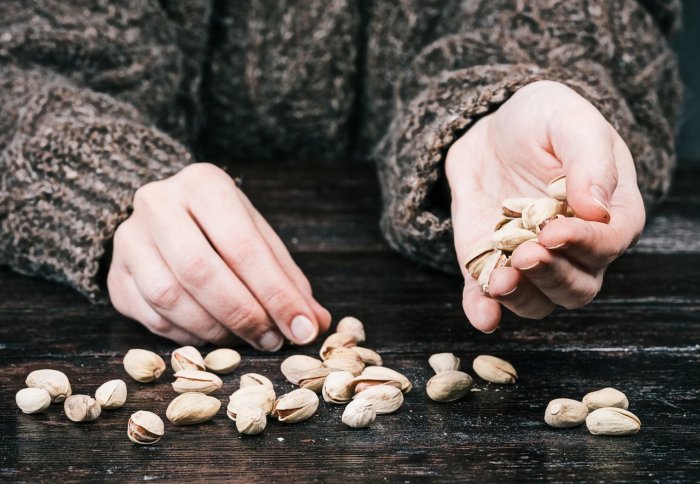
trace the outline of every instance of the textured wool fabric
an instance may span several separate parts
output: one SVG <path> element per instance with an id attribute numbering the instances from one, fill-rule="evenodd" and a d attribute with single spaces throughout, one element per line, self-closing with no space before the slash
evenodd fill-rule
<path id="1" fill-rule="evenodd" d="M 128 216 L 134 192 L 142 184 L 172 175 L 194 160 L 317 160 L 321 162 L 373 158 L 378 165 L 384 204 L 381 228 L 390 244 L 411 258 L 442 269 L 457 271 L 448 203 L 440 193 L 444 183 L 443 161 L 449 147 L 480 117 L 494 111 L 520 87 L 542 78 L 565 83 L 593 103 L 622 135 L 636 160 L 640 189 L 649 204 L 667 191 L 673 160 L 674 123 L 681 96 L 677 67 L 667 40 L 678 24 L 680 8 L 677 0 L 404 0 L 400 1 L 304 0 L 189 1 L 185 0 L 7 0 L 0 4 L 0 261 L 21 272 L 66 282 L 95 300 L 101 295 L 97 278 L 109 242 L 118 224 Z"/>

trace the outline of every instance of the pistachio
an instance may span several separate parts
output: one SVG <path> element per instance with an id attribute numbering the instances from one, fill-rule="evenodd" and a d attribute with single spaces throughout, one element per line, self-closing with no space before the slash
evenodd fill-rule
<path id="1" fill-rule="evenodd" d="M 552 180 L 548 185 L 545 192 L 548 197 L 561 201 L 567 201 L 566 188 L 566 175 L 560 175 Z"/>
<path id="2" fill-rule="evenodd" d="M 221 403 L 217 398 L 211 397 L 199 392 L 188 392 L 180 395 L 173 400 L 168 406 L 166 412 L 166 416 L 174 425 L 189 425 L 202 423 L 210 420 L 214 417 L 221 407 Z"/>
<path id="3" fill-rule="evenodd" d="M 429 360 L 429 364 L 436 374 L 445 371 L 458 370 L 460 365 L 460 359 L 456 357 L 453 353 L 438 353 L 430 356 Z"/>
<path id="4" fill-rule="evenodd" d="M 72 395 L 67 397 L 64 403 L 64 410 L 67 417 L 74 422 L 88 422 L 93 421 L 98 418 L 101 412 L 100 404 L 94 399 L 87 395 Z"/>
<path id="5" fill-rule="evenodd" d="M 44 388 L 50 395 L 53 403 L 58 403 L 63 401 L 73 393 L 67 376 L 62 372 L 50 369 L 42 369 L 31 372 L 27 377 L 25 382 L 28 388 Z"/>
<path id="6" fill-rule="evenodd" d="M 534 232 L 522 228 L 504 227 L 495 232 L 492 236 L 495 248 L 507 252 L 512 252 L 521 244 L 529 240 L 535 239 L 537 236 Z"/>
<path id="7" fill-rule="evenodd" d="M 378 366 L 368 366 L 362 373 L 353 380 L 356 394 L 364 391 L 367 387 L 382 384 L 386 384 L 400 389 L 404 394 L 410 392 L 412 388 L 411 382 L 402 374 L 390 368 Z"/>
<path id="8" fill-rule="evenodd" d="M 299 380 L 299 384 L 301 388 L 305 388 L 313 391 L 318 394 L 321 393 L 326 377 L 335 370 L 324 367 L 316 368 L 308 370 L 302 374 Z"/>
<path id="9" fill-rule="evenodd" d="M 473 362 L 473 368 L 479 377 L 489 382 L 503 384 L 514 384 L 517 378 L 517 372 L 511 364 L 504 360 L 493 356 L 485 355 L 479 355 Z"/>
<path id="10" fill-rule="evenodd" d="M 539 234 L 544 228 L 550 222 L 559 218 L 564 218 L 565 216 L 566 215 L 557 214 L 555 215 L 550 217 L 546 219 L 545 219 L 538 224 L 535 229 L 535 233 Z"/>
<path id="11" fill-rule="evenodd" d="M 300 388 L 282 396 L 277 399 L 274 405 L 272 415 L 277 417 L 279 421 L 287 423 L 296 423 L 309 419 L 316 411 L 319 404 L 318 396 L 311 390 Z"/>
<path id="12" fill-rule="evenodd" d="M 498 231 L 499 229 L 506 228 L 516 228 L 520 229 L 524 228 L 521 218 L 512 218 L 504 217 L 495 225 L 494 231 Z"/>
<path id="13" fill-rule="evenodd" d="M 199 392 L 209 394 L 221 388 L 223 384 L 222 380 L 217 376 L 212 373 L 198 370 L 182 370 L 175 373 L 176 380 L 172 384 L 173 390 L 179 393 L 194 392 Z"/>
<path id="14" fill-rule="evenodd" d="M 478 278 L 484 266 L 484 263 L 488 256 L 493 250 L 493 244 L 492 239 L 477 245 L 467 254 L 465 266 L 467 270 L 474 278 Z"/>
<path id="15" fill-rule="evenodd" d="M 264 385 L 253 385 L 241 388 L 229 396 L 230 400 L 227 409 L 227 414 L 229 418 L 235 421 L 237 418 L 237 414 L 240 409 L 246 407 L 257 407 L 262 409 L 265 414 L 270 414 L 273 408 L 276 397 L 274 390 Z"/>
<path id="16" fill-rule="evenodd" d="M 23 388 L 17 392 L 15 399 L 18 407 L 26 414 L 31 414 L 43 412 L 51 405 L 51 396 L 48 391 L 43 388 Z"/>
<path id="17" fill-rule="evenodd" d="M 104 383 L 95 391 L 95 398 L 100 405 L 102 409 L 109 410 L 121 408 L 126 401 L 127 395 L 127 388 L 125 382 L 120 379 L 115 379 Z"/>
<path id="18" fill-rule="evenodd" d="M 608 387 L 597 391 L 591 392 L 585 395 L 582 400 L 587 407 L 589 411 L 593 411 L 599 408 L 610 407 L 616 407 L 624 409 L 627 409 L 629 405 L 628 399 L 624 393 L 616 389 Z"/>
<path id="19" fill-rule="evenodd" d="M 206 369 L 204 360 L 200 352 L 192 346 L 184 346 L 173 351 L 171 357 L 171 365 L 174 372 L 177 372 L 183 370 L 198 370 L 203 371 Z"/>
<path id="20" fill-rule="evenodd" d="M 130 440 L 136 444 L 145 445 L 154 444 L 159 441 L 164 434 L 164 426 L 163 422 L 159 416 L 149 411 L 140 410 L 132 414 L 129 420 L 127 430 L 127 434 Z"/>
<path id="21" fill-rule="evenodd" d="M 162 358 L 156 354 L 150 351 L 141 349 L 131 349 L 125 355 L 123 361 L 124 370 L 135 380 L 144 383 L 150 382 L 159 378 L 165 370 L 166 366 Z"/>
<path id="22" fill-rule="evenodd" d="M 299 385 L 299 379 L 306 371 L 323 366 L 323 362 L 315 358 L 304 355 L 292 355 L 284 360 L 281 365 L 281 371 L 287 380 L 295 385 Z"/>
<path id="23" fill-rule="evenodd" d="M 596 435 L 625 435 L 637 433 L 640 429 L 641 425 L 639 418 L 630 412 L 624 409 L 616 407 L 606 407 L 597 409 L 590 413 L 586 419 L 586 425 L 590 433 Z"/>
<path id="24" fill-rule="evenodd" d="M 322 360 L 326 360 L 334 349 L 341 348 L 348 348 L 356 346 L 356 342 L 353 335 L 340 332 L 342 333 L 335 333 L 330 335 L 324 342 L 319 353 Z"/>
<path id="25" fill-rule="evenodd" d="M 432 400 L 440 402 L 449 402 L 457 400 L 464 397 L 469 391 L 473 385 L 473 379 L 467 373 L 454 370 L 446 370 L 438 373 L 429 380 L 426 386 L 426 390 L 428 395 Z"/>
<path id="26" fill-rule="evenodd" d="M 252 407 L 249 406 L 239 409 L 237 417 L 235 421 L 237 430 L 242 434 L 251 435 L 255 435 L 260 433 L 265 429 L 267 422 L 267 418 L 265 412 L 258 407 Z"/>
<path id="27" fill-rule="evenodd" d="M 403 393 L 396 387 L 384 384 L 380 384 L 369 387 L 353 397 L 353 400 L 364 399 L 372 403 L 377 414 L 387 414 L 392 413 L 400 408 L 404 400 Z"/>
<path id="28" fill-rule="evenodd" d="M 358 353 L 350 348 L 340 347 L 332 350 L 328 353 L 327 359 L 323 362 L 323 366 L 335 370 L 348 371 L 354 375 L 359 375 L 365 367 L 365 365 Z"/>
<path id="29" fill-rule="evenodd" d="M 354 400 L 347 405 L 342 415 L 341 419 L 343 423 L 353 428 L 366 428 L 376 419 L 376 411 L 372 402 L 363 398 L 359 398 Z"/>
<path id="30" fill-rule="evenodd" d="M 359 319 L 352 317 L 348 316 L 341 319 L 338 324 L 336 330 L 337 333 L 345 333 L 351 335 L 357 344 L 363 343 L 365 340 L 365 333 L 363 323 Z"/>
<path id="31" fill-rule="evenodd" d="M 240 388 L 244 388 L 250 386 L 264 386 L 274 391 L 274 387 L 271 381 L 266 377 L 260 374 L 254 373 L 247 373 L 242 375 L 240 379 Z"/>
<path id="32" fill-rule="evenodd" d="M 502 201 L 502 212 L 504 216 L 514 218 L 520 218 L 524 209 L 532 203 L 537 200 L 534 198 L 509 198 Z"/>
<path id="33" fill-rule="evenodd" d="M 235 350 L 227 348 L 220 348 L 209 353 L 204 359 L 204 364 L 209 371 L 219 374 L 228 374 L 234 371 L 239 366 L 241 359 L 240 354 Z"/>
<path id="34" fill-rule="evenodd" d="M 585 404 L 576 400 L 564 398 L 560 398 L 550 401 L 546 409 L 544 419 L 547 424 L 556 428 L 566 428 L 578 426 L 584 423 L 588 414 L 588 409 Z"/>
<path id="35" fill-rule="evenodd" d="M 362 347 L 356 346 L 351 349 L 356 352 L 360 357 L 365 364 L 368 365 L 382 366 L 383 362 L 382 358 L 378 353 L 373 350 Z"/>
<path id="36" fill-rule="evenodd" d="M 567 205 L 563 202 L 550 198 L 540 198 L 525 208 L 522 214 L 522 221 L 524 229 L 533 230 L 543 221 L 559 214 L 565 214 Z"/>
<path id="37" fill-rule="evenodd" d="M 488 294 L 490 277 L 492 273 L 496 268 L 505 266 L 508 261 L 508 257 L 500 250 L 493 250 L 485 260 L 481 271 L 477 280 L 477 282 L 482 292 Z"/>
<path id="38" fill-rule="evenodd" d="M 342 404 L 346 403 L 351 400 L 354 393 L 354 387 L 353 382 L 354 376 L 352 373 L 345 371 L 334 371 L 326 377 L 322 391 L 323 398 L 327 403 Z"/>

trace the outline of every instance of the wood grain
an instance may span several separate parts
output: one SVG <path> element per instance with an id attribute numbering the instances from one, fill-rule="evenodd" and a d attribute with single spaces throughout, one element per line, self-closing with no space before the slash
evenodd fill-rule
<path id="1" fill-rule="evenodd" d="M 340 424 L 341 407 L 324 404 L 309 422 L 294 426 L 271 422 L 262 436 L 240 437 L 222 409 L 212 423 L 181 429 L 166 422 L 166 436 L 154 447 L 137 447 L 126 439 L 126 423 L 131 412 L 146 408 L 162 415 L 173 396 L 171 370 L 156 384 L 140 384 L 127 378 L 120 359 L 130 347 L 148 348 L 166 357 L 177 346 L 155 336 L 106 307 L 91 306 L 69 288 L 0 269 L 0 448 L 0 480 L 19 482 L 59 480 L 272 481 L 473 481 L 518 480 L 647 482 L 687 482 L 700 480 L 700 371 L 700 252 L 697 245 L 681 245 L 694 237 L 683 232 L 700 226 L 695 188 L 700 181 L 700 169 L 686 168 L 638 248 L 612 265 L 601 293 L 591 306 L 575 311 L 558 311 L 542 321 L 527 321 L 507 313 L 499 331 L 487 336 L 468 327 L 460 308 L 460 279 L 417 267 L 385 247 L 376 228 L 380 202 L 374 171 L 364 165 L 318 169 L 310 165 L 289 169 L 243 167 L 244 185 L 251 198 L 292 247 L 295 258 L 310 278 L 318 297 L 336 317 L 353 313 L 367 323 L 368 346 L 379 350 L 387 365 L 406 373 L 416 386 L 398 413 L 380 417 L 370 429 L 352 430 Z M 76 393 L 92 393 L 103 381 L 118 377 L 126 380 L 130 394 L 125 408 L 105 413 L 95 422 L 81 425 L 68 422 L 59 404 L 43 415 L 23 416 L 13 402 L 29 371 L 48 367 L 66 371 Z M 613 385 L 626 393 L 643 426 L 639 434 L 624 438 L 593 437 L 583 428 L 556 430 L 546 426 L 541 418 L 548 400 L 559 397 L 581 398 L 587 391 Z M 476 390 L 459 403 L 439 404 L 427 400 L 423 387 L 431 374 L 426 358 L 436 351 L 455 351 L 469 373 L 471 359 L 484 352 L 511 360 L 521 375 L 515 386 L 500 386 L 478 381 Z M 243 372 L 253 371 L 269 375 L 281 393 L 292 389 L 279 372 L 280 361 L 292 353 L 316 354 L 318 346 L 285 349 L 272 356 L 241 347 L 243 362 L 217 395 L 225 404 Z"/>

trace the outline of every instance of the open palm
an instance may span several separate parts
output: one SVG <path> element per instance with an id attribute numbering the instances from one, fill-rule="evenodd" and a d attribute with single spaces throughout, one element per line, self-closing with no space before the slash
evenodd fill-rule
<path id="1" fill-rule="evenodd" d="M 567 308 L 577 308 L 589 303 L 599 291 L 605 268 L 637 239 L 644 226 L 645 214 L 631 154 L 617 132 L 591 104 L 568 87 L 552 81 L 539 81 L 521 89 L 492 114 L 478 121 L 448 150 L 446 171 L 452 194 L 452 215 L 456 251 L 465 280 L 463 307 L 470 322 L 481 331 L 490 332 L 497 328 L 501 318 L 500 303 L 522 317 L 541 318 L 549 314 L 557 304 Z M 499 268 L 490 275 L 489 295 L 484 295 L 463 266 L 469 251 L 490 237 L 501 215 L 502 199 L 517 197 L 542 197 L 548 182 L 560 174 L 567 175 L 568 202 L 578 218 L 558 219 L 548 224 L 534 241 L 523 243 L 513 254 L 510 267 Z"/>

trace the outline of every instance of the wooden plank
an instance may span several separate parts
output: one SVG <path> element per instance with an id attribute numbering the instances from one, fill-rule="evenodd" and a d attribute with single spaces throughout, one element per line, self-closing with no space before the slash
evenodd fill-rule
<path id="1" fill-rule="evenodd" d="M 150 409 L 162 415 L 174 394 L 169 386 L 170 373 L 153 386 L 128 381 L 129 399 L 124 409 L 105 413 L 94 423 L 79 425 L 68 422 L 57 405 L 44 415 L 24 416 L 8 405 L 1 405 L 0 477 L 10 480 L 88 479 L 113 480 L 202 480 L 209 479 L 306 481 L 311 480 L 445 480 L 457 478 L 479 481 L 500 479 L 569 481 L 581 479 L 601 481 L 634 482 L 642 480 L 685 481 L 700 471 L 699 437 L 695 429 L 700 424 L 699 373 L 691 369 L 700 363 L 699 355 L 656 354 L 531 352 L 528 348 L 515 348 L 501 355 L 515 363 L 522 379 L 516 386 L 499 386 L 480 382 L 467 399 L 447 405 L 428 401 L 423 386 L 431 374 L 425 359 L 413 355 L 388 358 L 388 364 L 405 372 L 416 385 L 397 414 L 380 416 L 372 428 L 358 431 L 345 428 L 339 421 L 342 408 L 323 403 L 318 412 L 309 422 L 294 426 L 271 421 L 264 434 L 251 438 L 239 437 L 222 409 L 212 423 L 180 429 L 167 422 L 165 438 L 152 448 L 136 447 L 124 435 L 129 414 L 139 409 Z M 643 424 L 640 434 L 625 438 L 594 437 L 583 428 L 556 430 L 547 427 L 541 419 L 548 400 L 564 396 L 579 398 L 588 391 L 608 385 L 624 389 Z M 70 374 L 76 392 L 92 392 L 101 381 L 125 376 L 117 358 L 86 358 L 63 361 L 18 359 L 0 375 L 0 400 L 8 403 L 28 371 L 48 365 Z M 215 395 L 223 400 L 235 389 L 241 372 L 254 371 L 270 375 L 280 392 L 293 389 L 278 373 L 279 357 L 245 359 L 235 376 L 225 377 L 225 388 Z M 465 362 L 475 356 L 473 352 L 459 351 Z"/>

